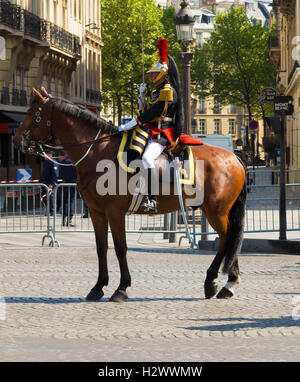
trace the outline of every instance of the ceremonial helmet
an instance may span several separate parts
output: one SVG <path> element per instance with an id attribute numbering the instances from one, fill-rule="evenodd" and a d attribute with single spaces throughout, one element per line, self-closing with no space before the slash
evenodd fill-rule
<path id="1" fill-rule="evenodd" d="M 157 46 L 159 58 L 159 62 L 154 63 L 151 67 L 147 72 L 148 73 L 159 73 L 154 82 L 155 83 L 159 81 L 162 77 L 168 73 L 168 69 L 167 60 L 168 60 L 167 45 L 168 41 L 165 39 L 159 39 L 158 42 Z"/>

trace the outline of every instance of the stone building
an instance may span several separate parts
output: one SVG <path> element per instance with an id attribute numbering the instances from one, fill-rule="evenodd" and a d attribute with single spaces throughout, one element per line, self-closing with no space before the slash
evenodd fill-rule
<path id="1" fill-rule="evenodd" d="M 293 96 L 294 115 L 287 117 L 286 129 L 287 139 L 286 143 L 287 149 L 286 156 L 288 168 L 294 170 L 300 170 L 300 0 L 274 0 L 272 6 L 273 9 L 271 13 L 270 29 L 275 22 L 276 26 L 276 36 L 270 40 L 269 52 L 270 58 L 277 71 L 277 91 L 278 95 Z M 300 177 L 299 172 L 291 172 L 289 175 L 289 182 L 300 182 Z"/>
<path id="2" fill-rule="evenodd" d="M 41 161 L 31 156 L 24 155 L 13 147 L 12 138 L 18 125 L 24 118 L 30 103 L 32 87 L 44 86 L 53 96 L 60 96 L 87 107 L 96 113 L 100 113 L 101 99 L 101 49 L 102 45 L 100 29 L 101 18 L 100 9 L 100 0 L 0 0 L 0 180 L 15 180 L 17 169 L 26 167 L 33 169 L 33 179 L 39 179 L 41 167 Z"/>

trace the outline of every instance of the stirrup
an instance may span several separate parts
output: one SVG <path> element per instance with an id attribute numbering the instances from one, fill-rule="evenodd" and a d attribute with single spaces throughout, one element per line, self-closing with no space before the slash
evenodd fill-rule
<path id="1" fill-rule="evenodd" d="M 146 212 L 157 212 L 157 201 L 149 198 L 149 196 L 146 196 L 146 201 L 141 204 L 141 208 L 143 208 L 143 211 Z"/>

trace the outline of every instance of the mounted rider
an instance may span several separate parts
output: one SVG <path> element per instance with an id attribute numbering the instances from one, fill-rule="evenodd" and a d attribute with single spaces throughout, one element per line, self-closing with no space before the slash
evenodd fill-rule
<path id="1" fill-rule="evenodd" d="M 182 132 L 183 126 L 181 91 L 178 69 L 173 58 L 167 54 L 167 39 L 159 39 L 157 46 L 160 60 L 152 65 L 148 73 L 150 82 L 156 87 L 147 99 L 146 96 L 147 87 L 143 83 L 140 88 L 139 107 L 139 116 L 124 125 L 119 126 L 119 131 L 124 131 L 140 127 L 146 128 L 151 133 L 142 156 L 143 166 L 148 172 L 148 194 L 145 201 L 141 206 L 145 212 L 157 212 L 157 196 L 159 181 L 158 171 L 155 168 L 155 160 L 164 150 L 168 146 L 179 137 Z"/>

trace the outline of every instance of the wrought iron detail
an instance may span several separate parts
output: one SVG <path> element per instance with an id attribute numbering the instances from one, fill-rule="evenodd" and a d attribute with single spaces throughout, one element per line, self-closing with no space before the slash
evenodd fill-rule
<path id="1" fill-rule="evenodd" d="M 20 93 L 18 89 L 14 88 L 12 90 L 12 105 L 19 106 L 20 104 Z"/>
<path id="2" fill-rule="evenodd" d="M 0 24 L 3 24 L 12 28 L 20 31 L 21 29 L 21 7 L 10 2 L 6 0 L 0 0 Z"/>
<path id="3" fill-rule="evenodd" d="M 86 89 L 86 98 L 88 102 L 95 104 L 101 105 L 102 100 L 102 96 L 101 92 L 94 90 L 90 89 Z"/>
<path id="4" fill-rule="evenodd" d="M 57 47 L 62 50 L 68 53 L 73 54 L 80 54 L 81 48 L 79 41 L 79 38 L 70 33 L 64 29 L 52 23 L 48 23 L 49 27 L 49 32 L 50 32 L 48 36 L 50 45 Z"/>
<path id="5" fill-rule="evenodd" d="M 1 104 L 9 105 L 10 104 L 10 100 L 9 89 L 8 87 L 2 87 L 1 98 Z"/>
<path id="6" fill-rule="evenodd" d="M 20 106 L 26 106 L 28 105 L 27 100 L 27 94 L 25 90 L 20 90 L 20 103 L 19 101 Z"/>
<path id="7" fill-rule="evenodd" d="M 36 15 L 26 10 L 24 10 L 24 34 L 33 37 L 37 39 L 42 40 L 42 19 Z"/>
<path id="8" fill-rule="evenodd" d="M 10 27 L 21 32 L 24 28 L 24 34 L 35 38 L 39 40 L 48 42 L 51 45 L 73 55 L 81 55 L 81 46 L 79 37 L 75 36 L 64 29 L 52 23 L 47 21 L 17 5 L 13 4 L 7 0 L 0 0 L 0 23 Z"/>

